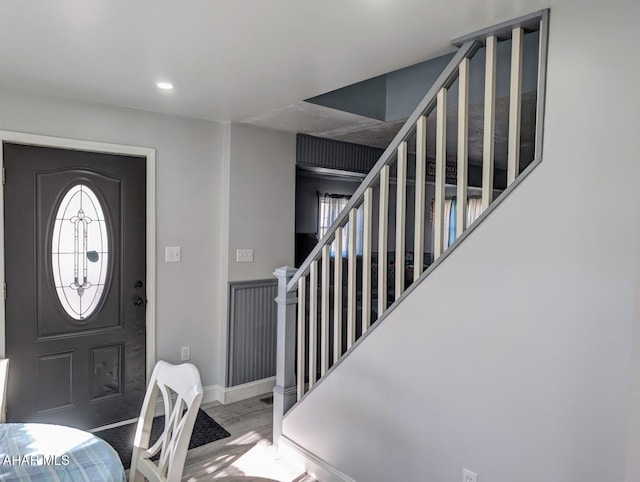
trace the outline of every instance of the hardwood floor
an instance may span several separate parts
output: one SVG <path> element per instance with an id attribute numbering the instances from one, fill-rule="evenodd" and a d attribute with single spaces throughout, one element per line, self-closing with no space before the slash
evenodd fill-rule
<path id="1" fill-rule="evenodd" d="M 263 396 L 225 405 L 220 404 L 201 407 L 229 432 L 232 436 L 191 450 L 188 453 L 183 474 L 183 481 L 193 482 L 200 481 L 249 482 L 314 482 L 314 479 L 306 474 L 303 469 L 284 460 L 272 445 L 272 405 L 260 400 L 268 397 Z"/>

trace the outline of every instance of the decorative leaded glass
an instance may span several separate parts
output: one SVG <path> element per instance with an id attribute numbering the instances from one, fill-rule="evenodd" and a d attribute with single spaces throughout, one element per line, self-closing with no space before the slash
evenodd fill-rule
<path id="1" fill-rule="evenodd" d="M 63 198 L 58 209 L 53 227 L 52 246 L 52 269 L 56 292 L 62 306 L 68 315 L 76 320 L 84 320 L 91 316 L 102 301 L 107 273 L 109 250 L 109 242 L 104 211 L 99 200 L 91 188 L 84 184 L 76 184 L 70 188 Z"/>

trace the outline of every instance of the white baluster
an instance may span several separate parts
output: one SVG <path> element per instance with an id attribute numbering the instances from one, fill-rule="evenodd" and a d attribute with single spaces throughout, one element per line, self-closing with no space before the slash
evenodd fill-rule
<path id="1" fill-rule="evenodd" d="M 395 258 L 395 299 L 397 300 L 404 291 L 405 269 L 405 225 L 406 203 L 406 181 L 407 159 L 407 145 L 406 141 L 400 144 L 398 148 L 397 165 L 396 204 L 396 227 L 395 231 L 396 235 Z"/>
<path id="2" fill-rule="evenodd" d="M 318 285 L 317 260 L 314 260 L 310 266 L 310 278 L 309 301 L 309 379 L 309 390 L 315 384 L 317 376 L 317 289 Z"/>
<path id="3" fill-rule="evenodd" d="M 321 284 L 322 288 L 321 297 L 321 341 L 320 339 L 321 359 L 320 373 L 322 377 L 328 371 L 329 365 L 329 294 L 330 288 L 329 283 L 330 275 L 329 271 L 330 253 L 330 244 L 326 244 L 322 249 L 322 263 Z"/>
<path id="4" fill-rule="evenodd" d="M 444 236 L 445 232 L 444 219 L 445 186 L 446 166 L 446 126 L 447 90 L 443 88 L 439 92 L 437 98 L 436 144 L 435 194 L 434 219 L 434 259 L 436 259 L 444 252 Z"/>
<path id="5" fill-rule="evenodd" d="M 349 214 L 348 247 L 348 265 L 347 298 L 347 349 L 351 347 L 355 341 L 356 331 L 356 315 L 357 311 L 356 292 L 356 257 L 357 211 L 354 207 Z"/>
<path id="6" fill-rule="evenodd" d="M 298 317 L 297 324 L 298 330 L 297 337 L 297 399 L 300 400 L 305 392 L 305 354 L 306 332 L 305 328 L 306 316 L 306 277 L 302 276 L 298 281 Z"/>
<path id="7" fill-rule="evenodd" d="M 494 155 L 495 106 L 496 78 L 496 62 L 497 40 L 496 36 L 491 36 L 486 39 L 485 93 L 484 122 L 483 159 L 482 190 L 482 209 L 484 210 L 489 206 L 493 199 Z"/>
<path id="8" fill-rule="evenodd" d="M 466 230 L 467 224 L 467 195 L 468 173 L 468 115 L 469 109 L 468 105 L 469 93 L 469 68 L 470 60 L 467 58 L 462 61 L 459 67 L 459 77 L 458 82 L 459 86 L 458 111 L 458 146 L 457 151 L 458 155 L 457 166 L 456 236 L 457 238 Z"/>
<path id="9" fill-rule="evenodd" d="M 415 194 L 415 217 L 414 240 L 414 254 L 413 258 L 414 270 L 414 281 L 420 277 L 424 261 L 424 243 L 425 193 L 426 171 L 426 132 L 427 120 L 426 116 L 422 116 L 417 120 L 416 131 L 416 171 Z"/>
<path id="10" fill-rule="evenodd" d="M 362 266 L 362 329 L 363 333 L 369 328 L 371 317 L 371 253 L 372 249 L 371 245 L 372 219 L 372 207 L 373 189 L 369 188 L 364 192 L 363 211 L 363 243 Z"/>
<path id="11" fill-rule="evenodd" d="M 507 186 L 514 182 L 519 173 L 520 163 L 521 92 L 522 72 L 523 40 L 523 28 L 519 27 L 512 30 L 512 38 L 510 91 L 509 114 L 508 164 L 507 175 Z"/>
<path id="12" fill-rule="evenodd" d="M 335 252 L 334 277 L 334 363 L 338 361 L 342 354 L 342 326 L 343 304 L 343 270 L 342 245 L 343 227 L 338 227 L 335 232 L 335 238 L 334 242 Z"/>
<path id="13" fill-rule="evenodd" d="M 539 26 L 538 64 L 536 119 L 535 134 L 535 146 L 534 159 L 541 159 L 543 148 L 543 121 L 545 114 L 546 80 L 546 75 L 548 48 L 549 18 L 549 12 L 547 9 L 542 15 Z"/>
<path id="14" fill-rule="evenodd" d="M 379 214 L 378 258 L 378 319 L 386 311 L 387 305 L 387 263 L 388 217 L 389 195 L 389 166 L 385 165 L 381 170 L 380 175 Z"/>

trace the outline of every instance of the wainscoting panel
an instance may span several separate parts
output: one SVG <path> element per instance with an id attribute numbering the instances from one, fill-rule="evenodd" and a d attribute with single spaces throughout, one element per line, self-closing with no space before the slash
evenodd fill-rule
<path id="1" fill-rule="evenodd" d="M 277 293 L 277 279 L 272 279 L 263 280 L 236 282 L 229 283 L 229 339 L 227 367 L 227 388 L 275 376 L 276 368 L 276 352 L 277 308 L 275 300 Z"/>

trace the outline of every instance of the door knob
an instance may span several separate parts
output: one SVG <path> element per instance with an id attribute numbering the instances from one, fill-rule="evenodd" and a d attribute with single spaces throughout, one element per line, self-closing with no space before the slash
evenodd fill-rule
<path id="1" fill-rule="evenodd" d="M 137 289 L 139 289 L 143 287 L 143 282 L 141 280 L 137 280 L 134 284 L 134 288 Z"/>
<path id="2" fill-rule="evenodd" d="M 142 307 L 144 304 L 144 300 L 142 298 L 138 297 L 134 302 L 134 305 L 137 307 Z"/>

